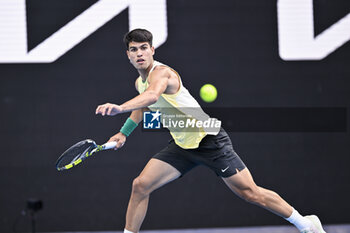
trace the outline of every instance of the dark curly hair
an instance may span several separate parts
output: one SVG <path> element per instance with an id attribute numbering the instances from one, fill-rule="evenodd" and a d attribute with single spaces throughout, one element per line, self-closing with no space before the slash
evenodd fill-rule
<path id="1" fill-rule="evenodd" d="M 147 42 L 152 46 L 153 37 L 152 33 L 145 29 L 135 29 L 125 34 L 123 40 L 125 44 L 127 49 L 129 49 L 129 43 L 132 42 Z"/>

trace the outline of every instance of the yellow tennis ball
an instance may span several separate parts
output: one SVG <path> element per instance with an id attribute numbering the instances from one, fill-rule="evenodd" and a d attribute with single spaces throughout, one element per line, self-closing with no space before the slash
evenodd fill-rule
<path id="1" fill-rule="evenodd" d="M 200 90 L 200 96 L 203 100 L 204 101 L 209 103 L 214 101 L 217 97 L 217 89 L 211 84 L 206 84 L 202 86 Z"/>

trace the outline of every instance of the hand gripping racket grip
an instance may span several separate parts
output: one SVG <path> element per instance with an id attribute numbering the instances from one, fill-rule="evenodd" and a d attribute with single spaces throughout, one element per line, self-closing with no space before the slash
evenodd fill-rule
<path id="1" fill-rule="evenodd" d="M 105 150 L 106 150 L 114 148 L 117 144 L 117 142 L 113 141 L 109 142 L 108 142 L 102 145 L 104 151 Z"/>

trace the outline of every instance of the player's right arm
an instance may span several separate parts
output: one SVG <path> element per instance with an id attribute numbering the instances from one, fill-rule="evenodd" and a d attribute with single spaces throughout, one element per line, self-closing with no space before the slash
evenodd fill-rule
<path id="1" fill-rule="evenodd" d="M 107 115 L 108 116 L 115 116 L 115 115 L 127 112 L 131 112 L 135 110 L 147 107 L 157 102 L 160 96 L 171 86 L 176 86 L 174 84 L 170 85 L 168 81 L 171 75 L 169 68 L 159 66 L 154 69 L 149 76 L 148 81 L 149 81 L 149 85 L 146 90 L 135 97 L 131 99 L 120 105 L 109 103 L 99 105 L 96 109 L 95 113 L 103 116 Z M 179 83 L 175 84 L 179 85 Z"/>
<path id="2" fill-rule="evenodd" d="M 112 136 L 108 141 L 108 142 L 115 141 L 117 142 L 116 148 L 114 149 L 118 149 L 120 148 L 125 144 L 126 140 L 126 135 L 125 135 L 119 131 L 118 133 Z M 138 123 L 142 121 L 143 115 L 143 113 L 144 109 L 133 110 L 129 118 L 134 121 L 134 122 L 138 124 Z"/>
<path id="3" fill-rule="evenodd" d="M 138 124 L 142 121 L 143 117 L 143 112 L 150 110 L 147 108 L 143 108 L 141 109 L 133 110 L 130 116 L 128 117 L 136 123 Z M 118 133 L 114 135 L 110 138 L 108 142 L 112 141 L 116 141 L 117 143 L 115 150 L 120 148 L 125 144 L 126 140 L 126 134 L 125 136 L 122 132 L 118 132 Z M 135 85 L 136 90 L 138 90 L 137 84 L 137 80 L 136 78 Z"/>

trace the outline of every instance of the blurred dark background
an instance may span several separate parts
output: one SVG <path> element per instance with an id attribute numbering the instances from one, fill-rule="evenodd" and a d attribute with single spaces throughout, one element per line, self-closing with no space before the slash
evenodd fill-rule
<path id="1" fill-rule="evenodd" d="M 120 104 L 136 95 L 134 80 L 138 75 L 127 59 L 122 37 L 129 29 L 128 13 L 126 9 L 53 63 L 40 63 L 0 64 L 1 143 L 0 182 L 0 232 L 11 232 L 13 224 L 25 207 L 27 198 L 37 198 L 43 200 L 43 208 L 37 215 L 37 230 L 42 232 L 59 231 L 76 231 L 121 230 L 124 226 L 124 219 L 132 182 L 152 155 L 165 147 L 170 135 L 164 132 L 143 132 L 140 127 L 129 137 L 124 147 L 118 151 L 108 151 L 86 161 L 83 165 L 66 172 L 56 172 L 54 165 L 57 157 L 69 146 L 80 140 L 91 138 L 101 144 L 118 131 L 129 114 L 112 117 L 95 116 L 94 112 L 97 105 L 107 102 Z M 171 66 L 179 72 L 185 85 L 203 107 L 239 108 L 300 107 L 337 107 L 347 110 L 350 104 L 350 44 L 346 43 L 322 60 L 304 61 L 286 61 L 280 58 L 278 47 L 277 1 L 200 0 L 191 1 L 178 0 L 167 2 L 168 35 L 166 42 L 156 50 L 155 59 Z M 350 137 L 347 127 L 341 132 L 229 132 L 236 151 L 251 170 L 257 184 L 276 191 L 303 214 L 316 213 L 325 224 L 349 223 L 349 169 Z M 200 166 L 180 179 L 162 188 L 151 195 L 149 210 L 142 229 L 194 228 L 269 225 L 284 225 L 286 221 L 266 211 L 241 200 L 232 193 L 214 173 Z M 54 1 L 26 0 L 29 51 L 97 1 L 90 0 Z M 314 1 L 315 34 L 319 34 L 350 12 L 350 1 L 342 0 Z M 209 105 L 200 100 L 199 89 L 204 83 L 211 83 L 218 88 L 218 99 Z M 17 226 L 18 231 L 27 229 L 29 217 L 20 217 Z"/>

